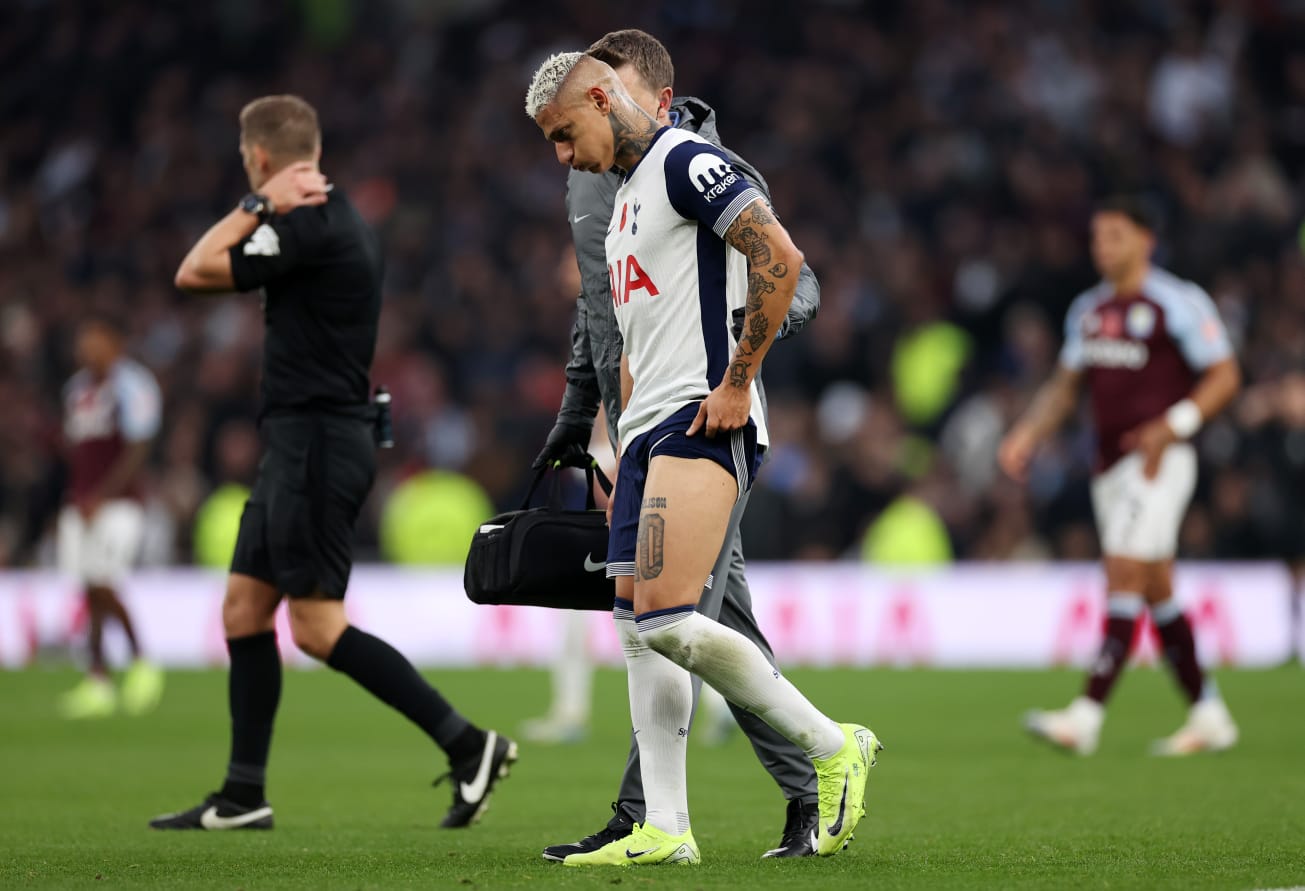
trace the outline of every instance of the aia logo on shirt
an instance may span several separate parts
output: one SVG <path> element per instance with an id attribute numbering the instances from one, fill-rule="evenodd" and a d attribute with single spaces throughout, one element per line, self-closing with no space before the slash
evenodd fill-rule
<path id="1" fill-rule="evenodd" d="M 634 255 L 630 253 L 624 261 L 618 260 L 613 264 L 609 264 L 609 277 L 614 305 L 619 306 L 628 303 L 635 291 L 644 290 L 651 297 L 658 296 L 659 290 L 651 278 L 642 268 Z"/>

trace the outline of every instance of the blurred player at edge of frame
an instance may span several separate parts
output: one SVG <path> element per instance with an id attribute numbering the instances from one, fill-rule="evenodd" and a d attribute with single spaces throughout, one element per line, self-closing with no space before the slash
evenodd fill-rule
<path id="1" fill-rule="evenodd" d="M 1138 617 L 1148 608 L 1160 637 L 1165 657 L 1190 705 L 1187 721 L 1176 733 L 1153 744 L 1154 754 L 1172 756 L 1231 748 L 1239 733 L 1216 686 L 1200 667 L 1191 626 L 1173 596 L 1173 567 L 1180 527 L 1197 481 L 1197 455 L 1189 440 L 1233 399 L 1240 387 L 1240 371 L 1215 305 L 1203 289 L 1150 264 L 1156 230 L 1144 207 L 1127 197 L 1100 204 L 1092 219 L 1091 251 L 1103 281 L 1078 297 L 1068 312 L 1058 369 L 1003 441 L 998 460 L 1012 478 L 1025 480 L 1032 455 L 1075 409 L 1082 383 L 1087 383 L 1098 440 L 1091 496 L 1103 553 L 1108 592 L 1105 640 L 1088 676 L 1085 692 L 1063 710 L 1029 712 L 1025 720 L 1030 733 L 1085 756 L 1097 748 L 1108 696 L 1126 664 Z"/>
<path id="2" fill-rule="evenodd" d="M 112 715 L 119 703 L 119 695 L 108 675 L 103 638 L 107 619 L 116 619 L 124 631 L 133 660 L 123 679 L 120 704 L 128 714 L 143 714 L 158 705 L 164 685 L 162 672 L 145 659 L 129 613 L 119 595 L 121 583 L 139 554 L 145 518 L 140 501 L 139 477 L 161 423 L 161 396 L 156 380 L 146 368 L 123 354 L 123 332 L 109 318 L 93 317 L 82 322 L 76 336 L 76 361 L 80 367 L 64 388 L 64 432 L 69 470 L 68 501 L 58 519 L 57 552 L 60 569 L 84 585 L 89 624 L 88 633 L 89 664 L 87 676 L 60 703 L 60 712 L 71 719 Z"/>
<path id="3" fill-rule="evenodd" d="M 880 744 L 867 727 L 832 722 L 769 662 L 756 643 L 695 610 L 727 533 L 730 512 L 754 480 L 767 438 L 755 378 L 790 306 L 803 257 L 756 187 L 736 171 L 718 147 L 696 135 L 660 123 L 634 101 L 611 66 L 582 53 L 557 53 L 540 64 L 527 91 L 526 111 L 554 147 L 559 163 L 600 174 L 616 167 L 624 172 L 605 242 L 616 316 L 622 337 L 619 470 L 611 503 L 607 574 L 617 580 L 613 614 L 626 662 L 632 723 L 637 736 L 647 815 L 628 835 L 590 853 L 569 854 L 565 867 L 697 864 L 701 858 L 689 821 L 685 759 L 694 672 L 733 703 L 758 715 L 813 760 L 818 787 L 817 853 L 828 856 L 840 851 L 863 815 L 866 781 Z M 742 340 L 729 351 L 733 308 L 745 308 Z"/>
<path id="4" fill-rule="evenodd" d="M 566 207 L 581 279 L 565 393 L 556 423 L 534 465 L 538 468 L 559 460 L 570 464 L 584 454 L 599 405 L 603 406 L 609 443 L 616 450 L 621 409 L 621 336 L 612 297 L 605 243 L 623 173 L 615 170 L 600 174 L 571 170 L 567 179 Z M 786 801 L 786 817 L 779 843 L 765 852 L 762 857 L 814 856 L 818 811 L 818 788 L 811 761 L 800 749 L 751 712 L 729 705 L 695 676 L 691 734 L 700 739 L 720 725 L 720 717 L 741 728 Z M 588 48 L 587 54 L 610 65 L 635 103 L 660 124 L 691 132 L 719 146 L 715 111 L 699 98 L 673 95 L 674 64 L 665 46 L 650 34 L 635 28 L 607 33 Z M 713 584 L 703 590 L 697 611 L 749 637 L 773 663 L 772 649 L 753 613 L 740 526 L 750 495 L 746 492 L 735 502 L 721 551 L 712 570 Z M 558 862 L 573 854 L 590 852 L 628 834 L 645 813 L 638 744 L 632 737 L 611 820 L 600 830 L 575 842 L 548 845 L 543 858 Z M 787 342 L 798 335 L 819 309 L 820 290 L 817 278 L 804 262 L 799 270 L 793 299 L 775 337 Z M 554 677 L 560 680 L 584 679 L 584 640 L 567 640 Z M 745 160 L 724 146 L 719 147 L 734 169 L 768 199 L 770 190 L 763 177 Z M 760 377 L 756 378 L 761 412 L 766 412 Z M 561 682 L 557 687 L 571 703 L 577 698 Z M 743 307 L 734 312 L 735 324 L 742 326 Z M 717 715 L 711 714 L 712 702 L 719 703 Z"/>
<path id="5" fill-rule="evenodd" d="M 231 749 L 224 784 L 194 808 L 152 819 L 153 829 L 272 829 L 274 815 L 265 795 L 266 767 L 283 678 L 274 622 L 279 603 L 286 597 L 293 639 L 300 649 L 346 676 L 415 723 L 448 757 L 454 800 L 441 825 L 460 828 L 479 820 L 497 783 L 517 757 L 515 742 L 469 723 L 393 646 L 349 623 L 343 606 L 352 566 L 354 525 L 376 475 L 376 414 L 369 402 L 370 375 L 382 300 L 383 263 L 378 238 L 341 190 L 330 187 L 320 172 L 321 134 L 315 109 L 299 97 L 283 95 L 254 100 L 240 112 L 240 150 L 253 192 L 201 237 L 180 264 L 175 284 L 186 292 L 263 290 L 265 331 L 260 422 L 264 453 L 253 489 L 242 515 L 223 604 L 223 620 L 230 656 L 229 687 Z"/>

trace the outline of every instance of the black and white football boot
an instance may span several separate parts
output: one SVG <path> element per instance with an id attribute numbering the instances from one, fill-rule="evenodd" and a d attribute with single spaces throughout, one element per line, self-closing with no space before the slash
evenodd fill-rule
<path id="1" fill-rule="evenodd" d="M 188 810 L 156 817 L 149 822 L 150 828 L 164 830 L 222 830 L 251 829 L 268 830 L 273 828 L 273 810 L 266 800 L 254 807 L 248 807 L 235 803 L 215 792 L 211 794 L 200 804 Z"/>
<path id="2" fill-rule="evenodd" d="M 488 808 L 489 798 L 499 780 L 508 777 L 511 765 L 518 760 L 518 748 L 515 742 L 489 729 L 481 754 L 475 758 L 453 766 L 450 772 L 435 780 L 435 786 L 449 779 L 454 787 L 452 805 L 440 824 L 444 828 L 462 828 L 478 822 Z"/>
<path id="3" fill-rule="evenodd" d="M 783 858 L 813 856 L 817 854 L 816 843 L 819 820 L 818 804 L 814 802 L 803 802 L 797 798 L 788 802 L 785 825 L 779 846 L 764 852 L 763 858 Z"/>
<path id="4" fill-rule="evenodd" d="M 576 842 L 547 846 L 542 853 L 543 859 L 555 862 L 563 862 L 569 855 L 590 853 L 599 849 L 614 841 L 625 838 L 633 832 L 634 820 L 614 802 L 611 806 L 615 814 L 607 825 L 599 831 Z"/>

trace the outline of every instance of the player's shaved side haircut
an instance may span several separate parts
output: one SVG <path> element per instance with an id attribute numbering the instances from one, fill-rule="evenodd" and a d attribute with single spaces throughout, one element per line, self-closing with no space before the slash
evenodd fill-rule
<path id="1" fill-rule="evenodd" d="M 580 52 L 561 52 L 549 56 L 539 67 L 534 74 L 527 92 L 525 102 L 525 113 L 532 119 L 536 118 L 540 111 L 556 99 L 562 86 L 577 64 L 586 56 Z"/>
<path id="2" fill-rule="evenodd" d="M 298 96 L 283 94 L 262 97 L 247 104 L 240 113 L 241 139 L 246 145 L 260 145 L 273 158 L 282 161 L 294 161 L 314 158 L 320 148 L 321 136 L 317 113 L 310 104 Z"/>
<path id="3" fill-rule="evenodd" d="M 663 44 L 653 35 L 638 29 L 625 29 L 608 33 L 593 43 L 585 53 L 590 56 L 603 62 L 615 69 L 627 64 L 633 66 L 649 89 L 656 92 L 664 88 L 674 88 L 674 67 L 670 55 Z"/>

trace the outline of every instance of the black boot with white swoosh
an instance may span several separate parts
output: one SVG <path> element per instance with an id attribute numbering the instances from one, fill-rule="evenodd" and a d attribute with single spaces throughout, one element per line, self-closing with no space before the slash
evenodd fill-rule
<path id="1" fill-rule="evenodd" d="M 452 766 L 451 772 L 435 781 L 435 786 L 449 778 L 453 786 L 453 803 L 440 825 L 444 828 L 459 828 L 475 824 L 488 808 L 489 798 L 498 781 L 508 776 L 511 766 L 518 758 L 517 743 L 489 729 L 482 752 L 475 758 Z"/>
<path id="2" fill-rule="evenodd" d="M 266 800 L 254 807 L 246 807 L 229 800 L 216 793 L 212 793 L 200 804 L 190 810 L 156 817 L 149 822 L 150 828 L 165 830 L 196 830 L 273 829 L 273 812 Z"/>

